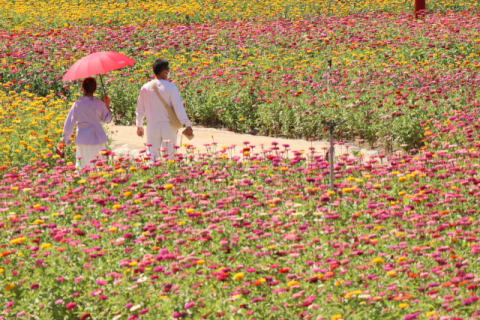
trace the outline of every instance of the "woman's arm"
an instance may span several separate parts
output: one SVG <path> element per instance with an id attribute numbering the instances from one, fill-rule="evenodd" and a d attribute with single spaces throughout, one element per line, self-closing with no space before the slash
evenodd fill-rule
<path id="1" fill-rule="evenodd" d="M 110 98 L 106 95 L 104 97 L 104 102 L 108 111 L 111 113 L 110 106 L 110 102 L 111 102 Z"/>
<path id="2" fill-rule="evenodd" d="M 65 121 L 62 136 L 61 142 L 65 142 L 68 146 L 71 143 L 70 138 L 73 132 L 76 122 L 74 110 L 75 104 L 74 102 L 69 112 Z"/>
<path id="3" fill-rule="evenodd" d="M 103 108 L 102 111 L 101 121 L 105 122 L 103 123 L 108 123 L 112 121 L 113 118 L 111 112 L 109 105 L 110 107 L 110 99 L 105 94 L 104 98 L 105 102 L 105 107 L 107 108 Z"/>

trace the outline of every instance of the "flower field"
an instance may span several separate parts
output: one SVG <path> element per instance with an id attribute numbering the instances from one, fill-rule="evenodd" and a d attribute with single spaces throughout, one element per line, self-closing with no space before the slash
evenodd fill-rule
<path id="1" fill-rule="evenodd" d="M 335 166 L 336 187 L 342 192 L 331 201 L 332 194 L 328 190 L 328 164 L 312 150 L 289 159 L 278 156 L 288 146 L 250 146 L 247 141 L 239 155 L 225 149 L 218 153 L 177 155 L 177 159 L 146 166 L 142 161 L 125 158 L 97 162 L 94 169 L 75 172 L 74 166 L 59 159 L 53 166 L 40 159 L 22 167 L 8 168 L 4 165 L 0 184 L 1 204 L 1 260 L 0 279 L 4 309 L 1 319 L 33 315 L 40 319 L 164 319 L 168 318 L 277 319 L 439 319 L 464 319 L 478 317 L 478 236 L 479 154 L 478 132 L 480 117 L 478 107 L 446 113 L 442 121 L 428 121 L 420 123 L 430 146 L 419 155 L 395 154 L 387 163 L 383 157 L 364 160 L 341 155 Z"/>
<path id="2" fill-rule="evenodd" d="M 134 66 L 107 75 L 108 88 L 117 122 L 132 125 L 138 90 L 151 76 L 151 62 L 158 57 L 165 57 L 174 63 L 174 79 L 187 103 L 189 117 L 204 125 L 222 125 L 234 131 L 301 138 L 327 138 L 321 121 L 327 118 L 346 121 L 339 130 L 338 140 L 362 139 L 372 147 L 380 145 L 391 151 L 395 145 L 406 150 L 423 146 L 420 121 L 440 117 L 442 113 L 458 109 L 464 105 L 478 105 L 478 54 L 480 22 L 475 11 L 459 13 L 441 13 L 428 15 L 424 21 L 413 21 L 408 13 L 376 13 L 345 16 L 310 16 L 293 21 L 286 19 L 269 20 L 257 19 L 183 24 L 179 23 L 151 22 L 126 26 L 97 25 L 53 28 L 33 25 L 23 31 L 3 30 L 0 34 L 4 46 L 0 47 L 1 79 L 4 91 L 27 92 L 42 96 L 52 94 L 70 104 L 79 94 L 79 84 L 60 82 L 62 76 L 73 62 L 92 51 L 117 51 L 125 53 L 138 61 Z"/>
<path id="3" fill-rule="evenodd" d="M 50 319 L 349 319 L 479 319 L 480 220 L 478 216 L 480 138 L 479 65 L 480 22 L 476 1 L 431 1 L 424 20 L 411 20 L 412 3 L 401 1 L 188 1 L 98 1 L 93 4 L 82 1 L 0 1 L 0 160 L 0 320 L 17 318 Z M 322 119 L 346 120 L 338 130 L 337 141 L 359 141 L 374 146 L 381 144 L 388 154 L 370 157 L 338 155 L 335 164 L 335 193 L 329 190 L 329 165 L 322 150 L 295 151 L 295 146 L 277 145 L 210 146 L 205 155 L 185 146 L 178 147 L 175 159 L 147 164 L 148 157 L 117 157 L 111 150 L 103 151 L 109 160 L 98 160 L 93 168 L 75 171 L 73 151 L 63 160 L 54 153 L 69 106 L 80 95 L 79 82 L 63 83 L 60 79 L 73 62 L 93 51 L 120 51 L 136 60 L 137 64 L 105 76 L 117 123 L 132 124 L 138 88 L 151 77 L 150 65 L 156 57 L 165 57 L 173 63 L 173 80 L 180 89 L 190 118 L 203 125 L 223 125 L 235 131 L 317 139 L 326 137 Z"/>

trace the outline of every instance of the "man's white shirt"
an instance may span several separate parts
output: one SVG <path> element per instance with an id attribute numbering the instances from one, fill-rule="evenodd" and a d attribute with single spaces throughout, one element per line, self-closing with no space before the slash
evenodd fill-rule
<path id="1" fill-rule="evenodd" d="M 142 86 L 137 102 L 136 115 L 136 127 L 142 127 L 144 117 L 146 117 L 148 123 L 153 122 L 159 123 L 166 122 L 170 122 L 169 116 L 167 111 L 151 86 L 150 87 L 150 82 Z M 176 86 L 172 83 L 165 80 L 160 80 L 156 79 L 155 83 L 160 94 L 167 104 L 173 107 L 180 122 L 187 127 L 191 126 L 190 120 L 189 120 L 183 105 L 180 94 Z"/>

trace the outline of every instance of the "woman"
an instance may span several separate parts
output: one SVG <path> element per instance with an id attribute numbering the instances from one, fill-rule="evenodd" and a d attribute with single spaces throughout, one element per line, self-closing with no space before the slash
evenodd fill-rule
<path id="1" fill-rule="evenodd" d="M 74 102 L 69 112 L 65 121 L 62 137 L 59 143 L 71 144 L 70 137 L 73 131 L 75 124 L 77 125 L 77 131 L 75 143 L 76 145 L 76 154 L 77 160 L 76 165 L 79 169 L 88 166 L 95 166 L 90 162 L 100 154 L 99 150 L 105 148 L 105 143 L 108 139 L 102 127 L 101 122 L 109 123 L 112 119 L 111 111 L 109 107 L 110 103 L 110 99 L 106 96 L 104 97 L 105 103 L 93 97 L 93 95 L 96 90 L 97 85 L 94 78 L 86 78 L 82 84 L 82 89 L 85 95 Z"/>

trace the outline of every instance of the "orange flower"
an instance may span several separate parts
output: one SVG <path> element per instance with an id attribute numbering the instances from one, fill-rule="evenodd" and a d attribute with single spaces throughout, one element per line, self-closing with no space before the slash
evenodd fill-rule
<path id="1" fill-rule="evenodd" d="M 404 298 L 404 301 L 406 301 L 410 300 L 414 298 L 414 295 L 410 294 L 406 294 L 403 298 Z"/>
<path id="2" fill-rule="evenodd" d="M 408 274 L 408 278 L 409 277 L 414 279 L 418 277 L 418 275 L 412 272 Z"/>
<path id="3" fill-rule="evenodd" d="M 338 268 L 340 266 L 337 264 L 333 264 L 331 265 L 330 266 L 330 271 L 332 271 Z"/>
<path id="4" fill-rule="evenodd" d="M 449 287 L 453 284 L 451 282 L 447 282 L 442 285 L 443 288 Z"/>

